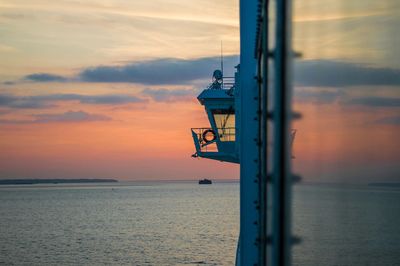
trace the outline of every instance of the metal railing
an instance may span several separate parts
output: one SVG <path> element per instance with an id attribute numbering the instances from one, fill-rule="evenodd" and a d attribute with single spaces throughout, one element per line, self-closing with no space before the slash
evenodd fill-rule
<path id="1" fill-rule="evenodd" d="M 233 77 L 223 77 L 223 88 L 225 89 L 229 89 L 233 87 L 234 87 L 235 83 L 235 78 Z"/>
<path id="2" fill-rule="evenodd" d="M 191 129 L 194 137 L 195 135 L 196 137 L 195 142 L 196 140 L 199 145 L 201 153 L 202 152 L 216 152 L 218 151 L 217 144 L 215 144 L 219 141 L 224 142 L 232 141 L 235 141 L 235 128 L 217 128 L 217 132 L 215 132 L 215 130 L 211 128 L 193 128 Z"/>
<path id="3" fill-rule="evenodd" d="M 223 77 L 222 81 L 223 82 L 219 84 L 214 82 L 215 83 L 210 83 L 207 88 L 210 89 L 224 89 L 228 90 L 234 88 L 235 82 L 235 78 L 233 77 Z"/>

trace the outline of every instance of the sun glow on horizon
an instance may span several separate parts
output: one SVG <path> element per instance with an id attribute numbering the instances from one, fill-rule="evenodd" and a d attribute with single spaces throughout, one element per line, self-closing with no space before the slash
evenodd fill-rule
<path id="1" fill-rule="evenodd" d="M 238 179 L 238 165 L 203 159 L 197 160 L 190 157 L 195 150 L 189 128 L 209 126 L 203 107 L 195 100 L 198 93 L 209 84 L 213 70 L 219 67 L 220 46 L 222 39 L 226 70 L 231 76 L 238 62 L 239 46 L 239 13 L 237 0 L 145 1 L 62 1 L 37 0 L 27 3 L 21 0 L 0 0 L 0 170 L 0 178 L 80 178 L 117 178 L 123 180 L 197 179 L 205 177 L 227 179 Z M 395 172 L 400 148 L 395 134 L 400 123 L 398 114 L 400 77 L 399 56 L 395 42 L 385 42 L 400 26 L 398 17 L 393 14 L 396 2 L 374 3 L 375 8 L 368 7 L 362 2 L 328 1 L 323 5 L 318 0 L 295 2 L 293 47 L 304 55 L 295 65 L 294 108 L 303 114 L 303 119 L 293 124 L 298 131 L 294 146 L 294 167 L 314 181 L 342 181 L 351 176 L 351 181 L 371 180 L 377 172 L 392 178 Z M 361 178 L 350 174 L 366 164 L 372 177 Z M 322 175 L 327 169 L 331 176 Z"/>

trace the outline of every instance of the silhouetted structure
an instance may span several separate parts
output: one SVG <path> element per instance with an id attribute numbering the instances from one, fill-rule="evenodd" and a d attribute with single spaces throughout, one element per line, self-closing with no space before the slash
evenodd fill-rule
<path id="1" fill-rule="evenodd" d="M 207 184 L 212 184 L 212 181 L 208 179 L 201 179 L 203 180 L 199 180 L 198 183 L 202 185 Z"/>

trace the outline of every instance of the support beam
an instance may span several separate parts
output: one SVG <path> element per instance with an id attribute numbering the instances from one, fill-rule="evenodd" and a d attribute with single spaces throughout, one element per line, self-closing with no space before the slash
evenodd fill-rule
<path id="1" fill-rule="evenodd" d="M 273 140 L 272 163 L 273 167 L 272 172 L 272 244 L 271 252 L 272 258 L 272 265 L 290 265 L 291 236 L 290 229 L 291 212 L 290 208 L 291 204 L 291 182 L 292 177 L 290 163 L 291 159 L 290 148 L 290 140 L 291 100 L 290 67 L 291 53 L 290 27 L 291 21 L 290 6 L 291 0 L 277 0 L 276 15 L 276 41 L 274 57 L 274 66 L 275 80 L 273 106 Z"/>
<path id="2" fill-rule="evenodd" d="M 240 0 L 240 84 L 241 106 L 240 156 L 240 244 L 240 265 L 258 265 L 259 255 L 258 231 L 259 213 L 259 177 L 257 176 L 259 167 L 259 153 L 257 144 L 258 140 L 258 91 L 255 78 L 257 62 L 254 56 L 254 49 L 256 30 L 257 0 Z"/>

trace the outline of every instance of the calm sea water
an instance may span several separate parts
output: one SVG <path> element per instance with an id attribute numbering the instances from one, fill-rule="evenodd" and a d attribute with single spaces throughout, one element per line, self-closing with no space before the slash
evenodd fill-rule
<path id="1" fill-rule="evenodd" d="M 182 183 L 121 183 L 117 184 L 61 185 L 13 187 L 0 187 L 0 264 L 11 265 L 217 265 L 234 265 L 239 225 L 239 183 L 216 183 L 210 186 L 200 186 L 195 183 Z M 400 190 L 380 188 L 324 185 L 301 185 L 294 188 L 294 233 L 304 239 L 302 243 L 294 248 L 293 265 L 400 265 Z"/>

